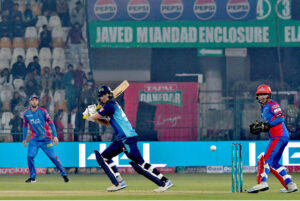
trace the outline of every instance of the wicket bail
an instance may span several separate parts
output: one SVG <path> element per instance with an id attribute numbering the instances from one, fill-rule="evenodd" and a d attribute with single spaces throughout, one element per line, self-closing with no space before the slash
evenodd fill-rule
<path id="1" fill-rule="evenodd" d="M 240 143 L 232 143 L 232 192 L 243 192 L 243 177 L 242 160 L 242 144 Z"/>

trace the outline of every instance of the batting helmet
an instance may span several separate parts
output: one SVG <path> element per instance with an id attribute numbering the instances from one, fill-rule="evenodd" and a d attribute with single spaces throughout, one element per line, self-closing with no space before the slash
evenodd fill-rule
<path id="1" fill-rule="evenodd" d="M 109 87 L 105 85 L 103 86 L 100 88 L 99 87 L 98 93 L 98 97 L 100 97 L 106 94 L 107 94 L 111 95 L 112 98 L 112 93 L 112 92 L 110 88 L 111 87 Z"/>
<path id="2" fill-rule="evenodd" d="M 263 85 L 259 85 L 256 92 L 256 95 L 263 94 L 271 94 L 271 90 L 270 86 L 269 86 L 265 84 L 261 84 Z"/>

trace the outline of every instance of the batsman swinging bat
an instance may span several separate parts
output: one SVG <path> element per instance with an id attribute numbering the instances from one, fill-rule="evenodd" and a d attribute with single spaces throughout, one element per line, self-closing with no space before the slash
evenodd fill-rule
<path id="1" fill-rule="evenodd" d="M 116 98 L 124 92 L 129 86 L 129 82 L 126 80 L 124 80 L 121 84 L 116 87 L 112 92 L 114 98 Z M 88 116 L 89 115 L 85 115 L 84 114 L 83 119 L 86 119 Z M 97 104 L 97 109 L 98 109 L 102 106 L 98 105 Z"/>

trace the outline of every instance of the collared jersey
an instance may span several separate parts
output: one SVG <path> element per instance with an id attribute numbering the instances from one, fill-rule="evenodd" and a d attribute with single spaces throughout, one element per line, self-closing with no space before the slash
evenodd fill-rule
<path id="1" fill-rule="evenodd" d="M 284 136 L 289 138 L 289 133 L 284 123 L 284 119 L 285 120 L 281 109 L 278 103 L 273 100 L 269 100 L 261 109 L 261 114 L 263 121 L 267 122 L 269 123 L 271 127 L 269 133 L 269 137 L 282 137 Z"/>
<path id="2" fill-rule="evenodd" d="M 111 100 L 101 108 L 98 112 L 101 116 L 107 116 L 111 119 L 109 121 L 116 135 L 116 139 L 117 141 L 126 139 L 127 138 L 137 136 L 137 132 L 133 129 L 124 112 L 118 103 L 113 100 Z"/>
<path id="3" fill-rule="evenodd" d="M 52 138 L 52 136 L 49 128 L 49 124 L 53 124 L 53 122 L 50 117 L 50 116 L 47 111 L 47 110 L 41 107 L 38 107 L 36 111 L 34 112 L 29 108 L 24 111 L 24 114 L 23 127 L 27 127 L 29 123 L 29 125 L 32 133 L 31 134 L 31 139 L 40 140 L 51 140 Z"/>

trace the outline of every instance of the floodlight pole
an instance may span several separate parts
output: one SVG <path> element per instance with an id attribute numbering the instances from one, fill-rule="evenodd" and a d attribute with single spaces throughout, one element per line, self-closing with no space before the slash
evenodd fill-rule
<path id="1" fill-rule="evenodd" d="M 180 77 L 197 77 L 198 89 L 198 139 L 199 141 L 202 140 L 202 133 L 200 131 L 200 123 L 201 125 L 200 116 L 201 112 L 200 105 L 200 84 L 204 83 L 203 82 L 203 74 L 196 74 L 198 73 L 192 74 L 186 73 L 183 73 L 179 74 L 175 74 L 175 76 Z"/>

